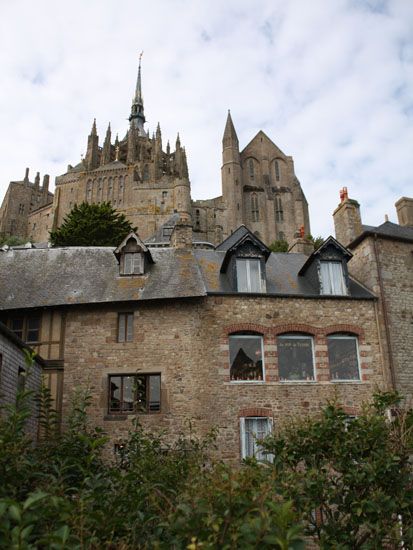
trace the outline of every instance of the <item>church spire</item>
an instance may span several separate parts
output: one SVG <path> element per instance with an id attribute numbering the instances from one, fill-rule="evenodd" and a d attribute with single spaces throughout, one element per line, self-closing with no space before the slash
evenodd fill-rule
<path id="1" fill-rule="evenodd" d="M 223 138 L 223 143 L 224 147 L 227 146 L 238 146 L 238 139 L 234 125 L 231 117 L 230 110 L 228 110 L 228 114 L 225 127 Z"/>
<path id="2" fill-rule="evenodd" d="M 143 53 L 142 51 L 139 57 L 138 75 L 136 86 L 135 95 L 132 102 L 131 113 L 129 117 L 129 120 L 132 128 L 136 129 L 138 131 L 138 135 L 143 136 L 147 135 L 144 129 L 144 125 L 145 121 L 143 99 L 142 95 L 141 82 L 141 60 Z"/>

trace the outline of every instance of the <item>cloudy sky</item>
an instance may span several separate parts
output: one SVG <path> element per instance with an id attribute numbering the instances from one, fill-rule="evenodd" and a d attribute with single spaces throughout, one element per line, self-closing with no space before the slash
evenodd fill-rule
<path id="1" fill-rule="evenodd" d="M 221 141 L 227 112 L 230 108 L 242 149 L 261 128 L 286 154 L 294 157 L 296 172 L 309 202 L 313 234 L 326 236 L 333 232 L 331 213 L 339 202 L 339 188 L 347 185 L 350 195 L 362 204 L 363 223 L 380 224 L 386 214 L 395 222 L 394 202 L 401 196 L 413 196 L 413 0 L 121 0 L 36 0 L 0 0 L 0 199 L 10 180 L 22 179 L 25 167 L 51 175 L 52 181 L 85 152 L 87 137 L 95 116 L 101 141 L 110 120 L 113 132 L 124 135 L 136 78 L 138 51 L 143 50 L 143 87 L 146 115 L 151 132 L 160 121 L 164 142 L 174 142 L 178 131 L 187 150 L 193 198 L 209 198 L 220 194 Z"/>

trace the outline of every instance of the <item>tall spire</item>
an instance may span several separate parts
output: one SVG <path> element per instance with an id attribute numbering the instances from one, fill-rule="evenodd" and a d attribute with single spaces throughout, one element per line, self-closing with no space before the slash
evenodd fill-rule
<path id="1" fill-rule="evenodd" d="M 234 145 L 238 146 L 238 139 L 233 122 L 231 117 L 230 110 L 228 110 L 228 114 L 225 127 L 223 138 L 223 143 L 224 147 L 227 146 L 234 146 Z"/>
<path id="2" fill-rule="evenodd" d="M 132 102 L 131 113 L 129 119 L 131 127 L 137 129 L 138 135 L 143 136 L 147 135 L 144 129 L 144 125 L 145 121 L 143 99 L 142 95 L 141 82 L 141 60 L 143 53 L 142 51 L 139 57 L 138 75 L 136 86 L 135 95 Z"/>

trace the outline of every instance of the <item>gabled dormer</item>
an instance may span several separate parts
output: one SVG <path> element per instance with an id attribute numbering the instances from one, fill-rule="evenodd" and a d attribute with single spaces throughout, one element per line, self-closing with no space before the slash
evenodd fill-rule
<path id="1" fill-rule="evenodd" d="M 299 271 L 299 275 L 307 277 L 318 285 L 320 295 L 344 296 L 349 294 L 349 278 L 347 264 L 353 255 L 335 239 L 330 235 L 317 250 L 312 253 Z"/>
<path id="2" fill-rule="evenodd" d="M 235 232 L 216 248 L 218 250 L 225 251 L 225 256 L 221 266 L 220 272 L 226 275 L 232 288 L 238 292 L 247 293 L 266 293 L 266 262 L 271 252 L 266 245 L 244 226 L 240 226 Z"/>
<path id="3" fill-rule="evenodd" d="M 123 276 L 142 275 L 147 271 L 148 265 L 154 263 L 152 256 L 150 251 L 135 232 L 131 232 L 125 238 L 119 246 L 114 252 L 119 264 L 119 273 Z"/>

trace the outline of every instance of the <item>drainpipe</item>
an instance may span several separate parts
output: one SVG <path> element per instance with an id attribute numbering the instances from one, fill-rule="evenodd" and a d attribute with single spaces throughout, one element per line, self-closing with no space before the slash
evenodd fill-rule
<path id="1" fill-rule="evenodd" d="M 388 349 L 388 359 L 390 370 L 391 383 L 393 390 L 396 390 L 396 381 L 391 340 L 390 335 L 390 331 L 388 319 L 387 305 L 386 303 L 383 284 L 381 269 L 379 258 L 379 253 L 377 243 L 377 234 L 374 234 L 374 240 L 373 240 L 375 260 L 377 266 L 378 278 L 380 292 L 380 296 L 382 304 L 383 318 L 385 326 L 385 330 Z"/>

